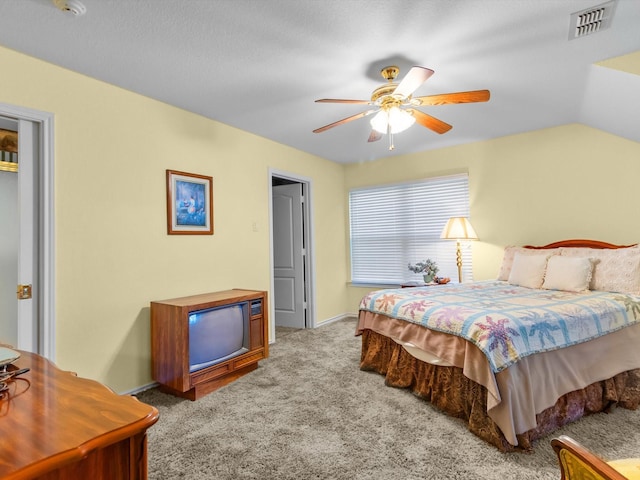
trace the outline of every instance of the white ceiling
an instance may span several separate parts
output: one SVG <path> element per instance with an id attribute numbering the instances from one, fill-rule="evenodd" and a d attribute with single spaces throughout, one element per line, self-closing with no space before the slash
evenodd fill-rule
<path id="1" fill-rule="evenodd" d="M 56 8 L 51 0 L 0 0 L 0 45 L 24 53 L 316 155 L 341 163 L 356 162 L 461 144 L 579 121 L 640 142 L 640 76 L 593 66 L 594 62 L 640 50 L 640 0 L 617 0 L 611 28 L 579 39 L 568 41 L 570 13 L 602 4 L 603 0 L 81 0 L 88 12 L 77 17 Z M 388 152 L 386 139 L 367 144 L 370 127 L 366 117 L 315 135 L 311 130 L 367 109 L 367 105 L 317 104 L 315 98 L 369 99 L 372 90 L 384 82 L 378 71 L 389 63 L 401 67 L 400 80 L 412 65 L 423 65 L 436 71 L 414 95 L 425 95 L 489 88 L 492 98 L 486 103 L 422 107 L 424 111 L 454 126 L 443 136 L 417 125 L 395 137 L 396 150 Z"/>

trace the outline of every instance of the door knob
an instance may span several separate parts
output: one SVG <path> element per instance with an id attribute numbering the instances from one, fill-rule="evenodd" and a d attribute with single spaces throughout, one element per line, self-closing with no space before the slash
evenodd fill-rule
<path id="1" fill-rule="evenodd" d="M 28 284 L 30 285 L 18 285 L 17 290 L 17 298 L 20 300 L 27 299 L 31 299 L 32 297 L 32 285 Z"/>

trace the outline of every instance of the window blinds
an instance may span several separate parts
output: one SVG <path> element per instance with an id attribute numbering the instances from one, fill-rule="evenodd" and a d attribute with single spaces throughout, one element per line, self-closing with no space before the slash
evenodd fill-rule
<path id="1" fill-rule="evenodd" d="M 450 277 L 453 282 L 458 280 L 456 261 L 456 241 L 439 239 L 448 218 L 455 216 L 469 216 L 468 174 L 461 174 L 422 180 L 417 182 L 371 187 L 353 190 L 349 193 L 351 256 L 351 283 L 382 284 L 400 284 L 410 281 L 422 281 L 422 275 L 408 271 L 408 265 L 429 258 L 435 261 L 439 268 L 438 276 Z M 471 253 L 468 243 L 462 243 L 463 277 L 466 282 L 472 280 Z"/>

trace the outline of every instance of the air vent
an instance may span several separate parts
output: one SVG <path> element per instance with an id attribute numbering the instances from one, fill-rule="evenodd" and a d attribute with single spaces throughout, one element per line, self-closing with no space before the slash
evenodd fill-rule
<path id="1" fill-rule="evenodd" d="M 570 23 L 569 40 L 574 39 L 602 31 L 610 26 L 616 0 L 612 0 L 603 4 L 571 14 L 570 19 Z"/>

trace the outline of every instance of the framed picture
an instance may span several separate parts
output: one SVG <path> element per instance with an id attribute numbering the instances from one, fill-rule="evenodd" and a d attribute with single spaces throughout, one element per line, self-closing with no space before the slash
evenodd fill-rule
<path id="1" fill-rule="evenodd" d="M 213 206 L 212 177 L 171 170 L 166 170 L 167 205 L 167 220 L 168 234 L 192 234 L 213 235 Z"/>

